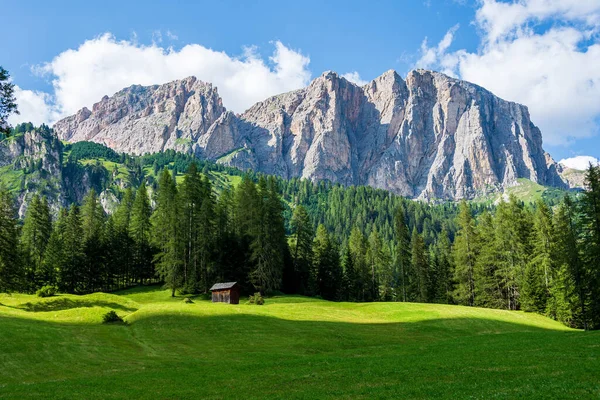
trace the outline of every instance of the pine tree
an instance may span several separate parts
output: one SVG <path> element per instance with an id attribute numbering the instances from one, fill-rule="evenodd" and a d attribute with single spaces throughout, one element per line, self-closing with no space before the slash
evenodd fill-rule
<path id="1" fill-rule="evenodd" d="M 155 248 L 158 250 L 154 260 L 158 276 L 165 282 L 165 286 L 171 290 L 171 294 L 174 298 L 176 289 L 180 289 L 183 283 L 183 251 L 180 228 L 181 217 L 176 184 L 173 178 L 166 167 L 160 175 L 156 200 L 156 208 L 151 218 L 152 226 L 152 242 Z"/>
<path id="2" fill-rule="evenodd" d="M 448 231 L 445 225 L 444 225 L 439 235 L 435 248 L 437 260 L 437 283 L 435 287 L 435 298 L 437 302 L 448 304 L 452 304 L 453 280 L 453 272 L 454 274 L 451 255 L 451 244 Z"/>
<path id="3" fill-rule="evenodd" d="M 151 227 L 150 218 L 152 212 L 145 184 L 142 182 L 136 193 L 131 212 L 130 223 L 129 229 L 133 244 L 133 261 L 134 278 L 141 284 L 153 275 L 152 270 L 152 250 L 150 244 L 150 239 Z"/>
<path id="4" fill-rule="evenodd" d="M 568 303 L 575 302 L 575 304 L 565 304 L 561 302 L 557 307 L 563 310 L 567 309 L 572 311 L 572 316 L 567 316 L 566 319 L 573 320 L 574 325 L 588 330 L 587 313 L 588 297 L 585 271 L 581 257 L 581 253 L 579 240 L 578 223 L 576 219 L 575 205 L 573 203 L 570 196 L 566 195 L 563 201 L 557 210 L 554 224 L 556 232 L 556 263 L 559 265 L 564 284 L 564 292 L 559 292 L 561 296 L 557 296 L 557 300 L 563 300 Z"/>
<path id="5" fill-rule="evenodd" d="M 21 243 L 25 259 L 28 264 L 27 273 L 27 279 L 30 291 L 42 286 L 50 283 L 53 279 L 43 267 L 43 261 L 45 249 L 50 237 L 52 229 L 52 222 L 49 207 L 46 198 L 40 198 L 36 193 L 32 198 L 26 212 L 21 237 Z"/>
<path id="6" fill-rule="evenodd" d="M 453 249 L 455 264 L 455 280 L 457 283 L 455 294 L 456 298 L 459 303 L 471 306 L 475 305 L 475 268 L 478 250 L 477 245 L 477 238 L 475 224 L 470 207 L 464 200 L 460 205 L 460 210 L 457 219 L 458 230 Z"/>
<path id="7" fill-rule="evenodd" d="M 523 308 L 528 311 L 532 311 L 541 313 L 545 312 L 552 282 L 552 278 L 554 267 L 553 255 L 554 239 L 554 228 L 552 225 L 552 213 L 550 209 L 543 201 L 539 200 L 536 204 L 536 208 L 534 216 L 532 237 L 533 249 L 526 271 L 526 280 L 523 289 Z"/>
<path id="8" fill-rule="evenodd" d="M 590 164 L 585 176 L 585 185 L 586 189 L 583 196 L 581 207 L 584 249 L 585 273 L 587 285 L 587 289 L 590 297 L 589 317 L 588 321 L 591 329 L 600 329 L 600 167 L 595 167 Z"/>
<path id="9" fill-rule="evenodd" d="M 368 300 L 368 295 L 370 276 L 366 258 L 367 247 L 365 238 L 361 231 L 355 226 L 351 232 L 349 240 L 349 249 L 355 274 L 355 280 L 352 285 L 353 285 L 355 292 L 357 301 L 364 301 Z"/>
<path id="10" fill-rule="evenodd" d="M 264 177 L 259 178 L 258 192 L 260 201 L 258 210 L 259 220 L 262 221 L 261 226 L 256 229 L 251 245 L 251 258 L 255 265 L 250 274 L 251 281 L 256 289 L 262 292 L 267 292 L 280 289 L 284 266 L 284 257 L 286 248 L 284 220 L 282 215 L 283 209 L 277 190 L 275 181 L 271 177 L 268 182 Z"/>
<path id="11" fill-rule="evenodd" d="M 293 274 L 290 278 L 293 283 L 292 288 L 293 292 L 303 294 L 308 294 L 311 286 L 310 277 L 311 268 L 313 253 L 312 255 L 313 229 L 308 214 L 305 208 L 300 205 L 295 208 L 291 221 L 291 225 L 293 234 L 291 239 L 292 243 L 291 249 L 293 261 Z"/>
<path id="12" fill-rule="evenodd" d="M 522 290 L 525 284 L 525 275 L 527 264 L 527 258 L 531 251 L 529 244 L 530 230 L 526 221 L 530 220 L 526 215 L 522 206 L 512 194 L 508 203 L 502 201 L 497 208 L 495 221 L 496 231 L 496 240 L 498 252 L 497 262 L 498 266 L 498 274 L 501 279 L 501 285 L 505 294 L 506 304 L 507 308 L 513 310 L 519 309 L 521 301 Z"/>
<path id="13" fill-rule="evenodd" d="M 134 244 L 130 234 L 130 229 L 131 213 L 135 197 L 131 187 L 128 186 L 123 197 L 113 216 L 115 233 L 112 239 L 112 246 L 119 249 L 112 259 L 112 264 L 120 277 L 120 281 L 118 286 L 123 287 L 130 285 L 133 278 L 133 270 L 134 256 L 133 252 L 134 248 Z"/>
<path id="14" fill-rule="evenodd" d="M 59 290 L 69 293 L 83 292 L 84 267 L 83 230 L 79 207 L 75 204 L 72 204 L 63 227 L 58 228 L 64 230 L 62 234 L 63 241 L 64 261 L 59 272 Z"/>
<path id="15" fill-rule="evenodd" d="M 196 163 L 191 163 L 184 177 L 184 181 L 180 192 L 181 196 L 183 217 L 182 229 L 185 246 L 184 269 L 184 286 L 186 292 L 199 292 L 201 283 L 200 280 L 202 275 L 200 256 L 200 229 L 202 224 L 201 219 L 201 211 L 204 191 L 202 178 L 197 169 Z"/>
<path id="16" fill-rule="evenodd" d="M 313 245 L 314 262 L 317 273 L 318 294 L 325 299 L 330 300 L 338 300 L 341 292 L 342 269 L 340 263 L 337 247 L 331 240 L 330 236 L 323 224 L 320 224 L 317 229 Z"/>
<path id="17" fill-rule="evenodd" d="M 103 245 L 103 231 L 105 214 L 94 189 L 91 189 L 85 198 L 81 211 L 83 235 L 83 246 L 85 269 L 85 291 L 92 292 L 103 287 L 103 283 L 107 280 L 106 276 L 104 254 L 105 256 L 105 249 Z"/>
<path id="18" fill-rule="evenodd" d="M 396 285 L 399 289 L 401 300 L 407 302 L 408 272 L 410 268 L 411 257 L 410 252 L 410 239 L 408 227 L 406 223 L 405 211 L 403 206 L 401 206 L 396 209 L 394 216 L 394 223 L 396 242 L 396 274 L 398 278 Z"/>
<path id="19" fill-rule="evenodd" d="M 19 290 L 22 286 L 22 280 L 24 276 L 21 266 L 21 262 L 18 250 L 18 233 L 16 211 L 13 198 L 7 190 L 0 185 L 0 292 L 7 292 Z"/>
<path id="20" fill-rule="evenodd" d="M 417 302 L 429 302 L 429 269 L 426 248 L 423 238 L 414 226 L 411 241 L 411 267 L 414 272 L 414 279 L 411 283 L 410 291 L 409 291 Z"/>
<path id="21" fill-rule="evenodd" d="M 207 176 L 202 179 L 202 197 L 200 210 L 198 218 L 199 223 L 198 230 L 199 237 L 197 250 L 201 276 L 200 277 L 201 286 L 206 294 L 211 286 L 209 276 L 214 265 L 215 247 L 216 243 L 214 234 L 215 228 L 215 202 L 214 195 L 212 191 L 212 186 Z"/>
<path id="22" fill-rule="evenodd" d="M 478 250 L 474 271 L 474 303 L 476 306 L 492 308 L 504 308 L 506 305 L 504 293 L 501 280 L 499 275 L 498 264 L 499 253 L 496 238 L 496 231 L 495 222 L 492 216 L 488 211 L 484 211 L 478 218 L 475 232 L 477 240 L 476 246 Z"/>
<path id="23" fill-rule="evenodd" d="M 359 295 L 356 290 L 355 285 L 357 281 L 356 271 L 353 262 L 353 258 L 350 251 L 349 246 L 346 246 L 343 255 L 342 259 L 343 271 L 343 282 L 342 286 L 343 294 L 342 299 L 349 301 L 357 301 Z"/>

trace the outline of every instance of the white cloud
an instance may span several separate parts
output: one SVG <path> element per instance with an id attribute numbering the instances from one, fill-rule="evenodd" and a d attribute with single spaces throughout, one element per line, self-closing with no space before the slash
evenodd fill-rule
<path id="1" fill-rule="evenodd" d="M 594 157 L 588 156 L 578 156 L 561 160 L 558 162 L 568 168 L 579 170 L 586 170 L 590 163 L 595 166 L 600 165 L 600 160 Z"/>
<path id="2" fill-rule="evenodd" d="M 359 86 L 362 86 L 368 83 L 368 81 L 361 79 L 360 74 L 356 71 L 352 71 L 354 72 L 349 72 L 341 75 L 342 77 L 351 82 L 354 83 Z"/>
<path id="3" fill-rule="evenodd" d="M 430 47 L 424 42 L 422 57 L 417 66 L 435 67 L 446 73 L 479 84 L 505 99 L 525 104 L 529 107 L 532 119 L 541 129 L 546 143 L 553 145 L 565 145 L 578 138 L 592 136 L 598 133 L 597 119 L 600 115 L 600 68 L 600 41 L 597 34 L 600 29 L 600 2 L 596 0 L 522 0 L 509 3 L 492 0 L 482 0 L 476 15 L 476 24 L 482 33 L 481 47 L 476 53 L 464 50 L 448 51 L 456 28 L 452 28 L 437 46 Z"/>
<path id="4" fill-rule="evenodd" d="M 448 49 L 452 43 L 454 35 L 459 28 L 459 23 L 447 31 L 443 39 L 439 42 L 437 46 L 429 47 L 428 44 L 428 39 L 426 36 L 421 45 L 421 58 L 417 62 L 417 66 L 420 68 L 429 68 L 440 63 L 445 56 Z M 448 70 L 447 73 L 452 74 L 452 71 Z"/>
<path id="5" fill-rule="evenodd" d="M 84 106 L 90 107 L 105 95 L 111 95 L 125 87 L 135 84 L 148 85 L 159 84 L 193 75 L 204 81 L 217 86 L 225 106 L 232 111 L 241 112 L 256 102 L 276 94 L 296 89 L 307 85 L 311 76 L 308 68 L 309 58 L 298 51 L 290 49 L 278 41 L 274 43 L 274 51 L 268 61 L 262 59 L 255 48 L 246 48 L 241 56 L 236 57 L 195 44 L 189 44 L 178 50 L 162 47 L 156 42 L 160 38 L 155 34 L 155 41 L 150 45 L 138 44 L 136 40 L 118 40 L 108 33 L 85 42 L 76 49 L 70 49 L 61 53 L 51 61 L 35 69 L 38 73 L 51 76 L 54 90 L 53 96 L 38 92 L 24 93 L 19 100 L 22 111 L 31 104 L 36 106 L 30 119 L 38 121 L 55 122 L 57 118 L 73 114 Z M 174 39 L 173 35 L 167 32 L 168 39 Z"/>
<path id="6" fill-rule="evenodd" d="M 50 95 L 46 93 L 37 91 L 25 90 L 21 89 L 19 86 L 15 86 L 15 94 L 16 102 L 18 106 L 19 114 L 12 114 L 8 119 L 9 124 L 13 125 L 13 126 L 21 122 L 31 122 L 35 125 L 39 125 L 47 122 L 54 121 L 60 116 L 56 109 L 52 106 L 52 100 Z"/>

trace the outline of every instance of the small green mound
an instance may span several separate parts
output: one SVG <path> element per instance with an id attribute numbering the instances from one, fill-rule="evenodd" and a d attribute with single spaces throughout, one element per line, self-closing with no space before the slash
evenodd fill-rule
<path id="1" fill-rule="evenodd" d="M 56 287 L 50 285 L 46 285 L 39 289 L 36 293 L 37 296 L 42 298 L 51 297 L 55 295 L 57 291 Z"/>
<path id="2" fill-rule="evenodd" d="M 183 302 L 187 304 L 190 304 L 195 303 L 188 297 L 187 297 L 183 299 Z"/>

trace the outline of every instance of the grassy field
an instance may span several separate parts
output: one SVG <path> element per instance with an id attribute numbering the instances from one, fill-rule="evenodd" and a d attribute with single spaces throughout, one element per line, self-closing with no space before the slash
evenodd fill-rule
<path id="1" fill-rule="evenodd" d="M 168 292 L 157 288 L 142 288 L 114 294 L 64 295 L 43 299 L 27 295 L 0 295 L 0 398 L 76 398 L 81 399 L 142 398 L 163 399 L 234 398 L 369 398 L 503 398 L 600 398 L 600 333 L 571 330 L 553 321 L 535 314 L 440 305 L 388 303 L 357 304 L 328 302 L 300 297 L 269 298 L 264 306 L 214 304 L 197 298 L 193 304 L 184 304 L 181 297 L 171 299 Z M 102 315 L 112 309 L 126 319 L 127 324 L 107 325 L 101 323 Z"/>

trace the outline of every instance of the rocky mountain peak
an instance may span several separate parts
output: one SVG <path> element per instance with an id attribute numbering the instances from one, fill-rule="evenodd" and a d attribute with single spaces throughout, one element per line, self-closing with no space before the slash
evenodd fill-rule
<path id="1" fill-rule="evenodd" d="M 541 133 L 531 121 L 526 106 L 502 100 L 483 88 L 436 72 L 419 69 L 408 73 L 405 80 L 392 69 L 360 88 L 332 71 L 325 71 L 305 88 L 271 97 L 254 105 L 240 116 L 226 111 L 216 88 L 193 77 L 154 86 L 132 86 L 96 103 L 91 111 L 85 108 L 56 124 L 55 129 L 62 140 L 90 140 L 106 144 L 118 151 L 137 154 L 173 149 L 241 168 L 250 168 L 288 178 L 326 179 L 345 184 L 366 184 L 390 190 L 408 197 L 430 199 L 448 199 L 469 198 L 515 184 L 518 178 L 527 178 L 540 184 L 562 185 L 553 160 L 543 151 Z"/>

